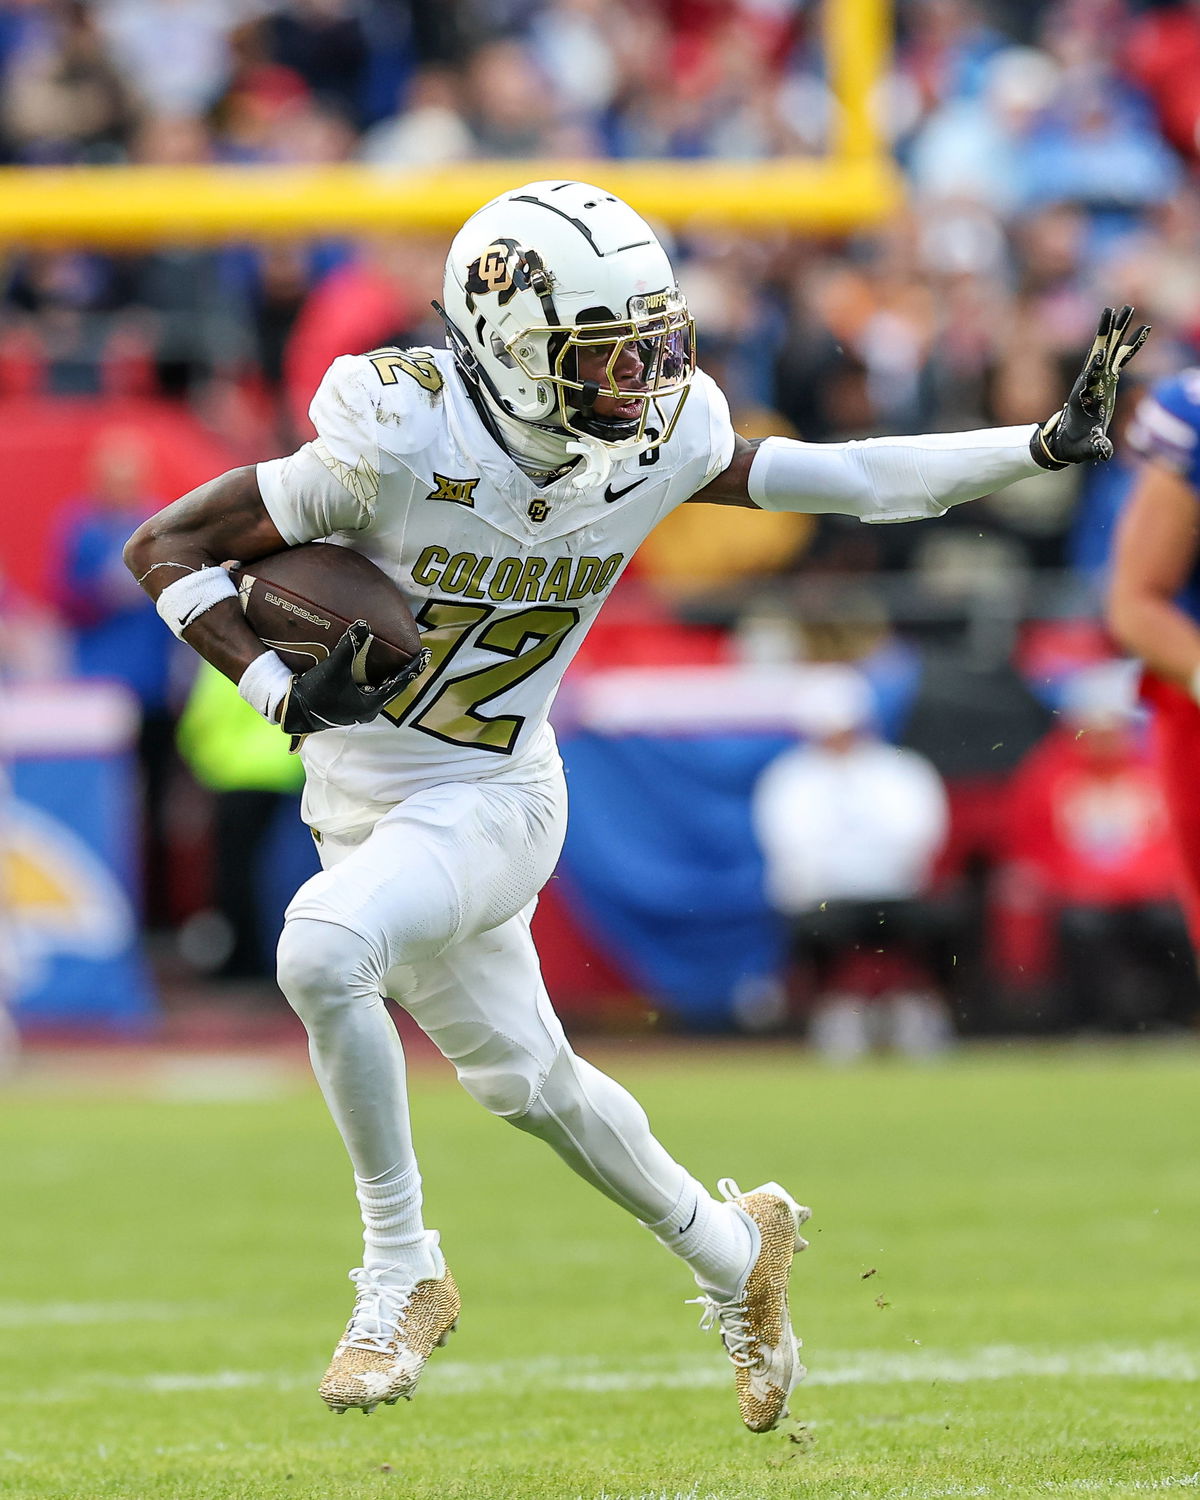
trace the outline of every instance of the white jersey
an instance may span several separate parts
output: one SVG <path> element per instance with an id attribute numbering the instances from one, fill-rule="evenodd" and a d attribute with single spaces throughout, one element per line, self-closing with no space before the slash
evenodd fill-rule
<path id="1" fill-rule="evenodd" d="M 538 487 L 492 438 L 467 394 L 449 351 L 388 349 L 335 360 L 309 408 L 318 437 L 289 457 L 258 464 L 259 489 L 272 520 L 289 546 L 321 538 L 363 552 L 393 579 L 408 599 L 433 659 L 428 669 L 371 724 L 319 732 L 305 741 L 305 819 L 330 835 L 368 824 L 418 790 L 446 782 L 497 778 L 533 781 L 552 773 L 559 761 L 547 714 L 565 670 L 634 551 L 658 521 L 728 467 L 735 443 L 727 403 L 712 379 L 697 371 L 669 442 L 643 455 L 618 459 L 604 485 L 582 495 L 571 493 L 569 477 Z"/>

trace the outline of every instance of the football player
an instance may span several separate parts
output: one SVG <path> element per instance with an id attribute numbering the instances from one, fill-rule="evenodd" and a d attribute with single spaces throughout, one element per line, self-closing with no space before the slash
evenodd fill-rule
<path id="1" fill-rule="evenodd" d="M 816 446 L 777 437 L 752 445 L 735 436 L 723 394 L 695 364 L 693 323 L 666 254 L 647 222 L 601 187 L 544 180 L 505 193 L 476 212 L 452 240 L 443 281 L 447 349 L 380 349 L 335 360 L 309 410 L 317 436 L 294 454 L 216 477 L 145 523 L 128 543 L 127 561 L 175 632 L 238 684 L 243 697 L 288 735 L 304 736 L 305 816 L 318 840 L 323 868 L 291 901 L 278 951 L 279 983 L 308 1030 L 314 1069 L 352 1160 L 366 1244 L 352 1315 L 319 1392 L 336 1412 L 411 1396 L 427 1358 L 455 1326 L 460 1300 L 435 1232 L 426 1229 L 406 1098 L 404 1057 L 382 997 L 394 997 L 454 1065 L 461 1083 L 484 1107 L 547 1143 L 583 1178 L 634 1216 L 696 1275 L 705 1327 L 718 1326 L 732 1364 L 742 1419 L 755 1432 L 775 1427 L 801 1370 L 788 1314 L 788 1274 L 806 1210 L 775 1182 L 745 1193 L 726 1178 L 714 1197 L 659 1145 L 635 1099 L 573 1051 L 544 989 L 529 926 L 534 900 L 558 859 L 567 817 L 563 773 L 546 715 L 567 665 L 641 540 L 681 502 L 854 515 L 874 524 L 927 518 L 1045 468 L 1104 458 L 1118 372 L 1147 336 L 1107 309 L 1082 372 L 1063 407 L 1039 426 Z M 320 537 L 363 552 L 392 577 L 413 605 L 427 653 L 382 688 L 366 686 L 355 666 L 369 635 L 359 622 L 321 664 L 297 676 L 248 629 L 222 560 L 249 560 Z"/>
<path id="2" fill-rule="evenodd" d="M 1195 765 L 1200 746 L 1200 369 L 1189 369 L 1162 381 L 1140 401 L 1128 431 L 1129 444 L 1143 459 L 1135 487 L 1120 521 L 1108 602 L 1108 624 L 1121 644 L 1145 664 L 1141 693 L 1153 713 L 1151 748 L 1178 855 L 1181 897 L 1194 948 L 1200 953 L 1200 805 L 1195 788 Z"/>

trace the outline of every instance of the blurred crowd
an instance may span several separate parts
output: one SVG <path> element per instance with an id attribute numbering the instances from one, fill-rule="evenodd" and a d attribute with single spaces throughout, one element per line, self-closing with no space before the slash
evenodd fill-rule
<path id="1" fill-rule="evenodd" d="M 1134 368 L 1116 436 L 1142 383 L 1200 358 L 1200 4 L 1193 0 L 896 0 L 896 53 L 875 107 L 909 189 L 905 208 L 882 227 L 826 240 L 783 230 L 744 236 L 701 222 L 679 229 L 671 244 L 698 327 L 700 360 L 728 391 L 738 430 L 826 439 L 1033 421 L 1058 406 L 1104 303 L 1133 302 L 1155 334 Z M 836 130 L 836 104 L 825 82 L 819 7 L 801 0 L 22 0 L 0 0 L 0 160 L 11 164 L 368 162 L 382 172 L 483 158 L 570 157 L 603 182 L 606 159 L 630 157 L 753 159 L 823 153 Z M 1111 654 L 1095 619 L 1114 518 L 1132 477 L 1121 451 L 1110 466 L 1043 474 L 928 526 L 876 528 L 779 516 L 749 530 L 738 515 L 678 514 L 647 546 L 610 639 L 638 658 L 637 620 L 719 635 L 740 659 L 866 661 L 881 692 L 908 696 L 893 728 L 951 787 L 948 837 L 962 885 L 983 868 L 1010 872 L 987 889 L 1011 917 L 997 941 L 1010 979 L 1051 970 L 1021 934 L 1038 860 L 1003 851 L 994 791 L 1040 743 L 1076 675 Z M 333 233 L 322 241 L 201 248 L 178 243 L 124 254 L 68 246 L 0 251 L 0 396 L 154 397 L 181 405 L 239 462 L 275 455 L 307 437 L 306 404 L 328 361 L 345 350 L 442 340 L 428 302 L 440 291 L 442 238 L 347 240 Z M 181 702 L 161 642 L 114 560 L 123 530 L 166 495 L 155 493 L 135 436 L 120 431 L 97 447 L 91 491 L 58 534 L 47 600 L 8 598 L 4 626 L 9 664 L 72 649 L 81 670 L 139 660 L 151 807 L 161 806 L 161 767 Z M 1102 841 L 1131 837 L 1125 802 L 1083 799 Z M 1058 935 L 1089 952 L 1084 918 Z M 1122 719 L 1122 752 L 1137 761 L 1136 735 Z M 1151 881 L 1137 899 L 1157 908 L 1167 897 Z M 73 640 L 46 628 L 48 607 Z M 1174 991 L 1156 1013 L 1180 1014 Z M 145 650 L 121 636 L 144 628 Z"/>
<path id="2" fill-rule="evenodd" d="M 827 241 L 781 232 L 749 238 L 698 223 L 680 231 L 673 248 L 699 325 L 702 361 L 722 380 L 744 425 L 785 422 L 808 439 L 1029 420 L 1052 407 L 1102 302 L 1131 300 L 1156 328 L 1140 376 L 1184 363 L 1200 334 L 1200 202 L 1193 182 L 1200 108 L 1200 6 L 1116 0 L 1059 0 L 1032 5 L 976 0 L 899 0 L 895 64 L 877 102 L 881 123 L 912 188 L 908 208 L 881 229 Z M 0 3 L 0 159 L 15 163 L 373 162 L 383 171 L 484 157 L 596 159 L 638 156 L 749 158 L 824 151 L 837 113 L 824 81 L 818 7 L 792 0 L 305 0 L 6 0 Z M 243 457 L 284 451 L 306 433 L 307 399 L 333 354 L 388 342 L 441 342 L 429 304 L 439 285 L 442 239 L 348 242 L 333 235 L 319 242 L 202 249 L 176 244 L 137 254 L 98 254 L 81 247 L 7 253 L 0 263 L 0 392 L 157 393 L 185 401 Z M 998 500 L 985 520 L 997 565 L 1063 566 L 1089 545 L 1087 518 L 1105 497 L 1088 495 L 1079 518 L 1073 475 Z M 929 540 L 889 536 L 885 564 L 925 553 Z"/>

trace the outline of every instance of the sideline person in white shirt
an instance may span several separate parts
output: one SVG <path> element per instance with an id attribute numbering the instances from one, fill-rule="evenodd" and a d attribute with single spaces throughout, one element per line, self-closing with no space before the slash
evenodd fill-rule
<path id="1" fill-rule="evenodd" d="M 754 792 L 755 830 L 764 855 L 767 898 L 789 921 L 799 955 L 815 961 L 819 988 L 810 1033 L 815 1047 L 834 1058 L 851 1058 L 866 1051 L 883 1021 L 900 1050 L 921 1054 L 941 1049 L 951 1032 L 944 1003 L 927 986 L 889 993 L 886 1006 L 869 1008 L 863 996 L 824 989 L 837 972 L 839 955 L 852 949 L 900 944 L 925 968 L 930 926 L 918 904 L 929 888 L 933 865 L 948 832 L 948 806 L 944 786 L 934 766 L 918 753 L 886 743 L 873 731 L 873 694 L 863 674 L 847 666 L 809 668 L 794 708 L 795 724 L 806 741 L 780 755 L 764 772 Z"/>

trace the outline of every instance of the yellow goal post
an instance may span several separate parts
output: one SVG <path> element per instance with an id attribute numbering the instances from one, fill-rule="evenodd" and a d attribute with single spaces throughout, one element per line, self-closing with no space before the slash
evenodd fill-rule
<path id="1" fill-rule="evenodd" d="M 780 227 L 834 234 L 877 222 L 892 212 L 902 199 L 900 178 L 880 138 L 876 120 L 879 90 L 890 48 L 889 0 L 823 0 L 823 27 L 828 79 L 838 107 L 830 153 L 820 158 L 777 158 L 753 162 L 589 160 L 480 161 L 428 170 L 390 170 L 373 166 L 277 167 L 248 166 L 0 168 L 0 243 L 130 246 L 166 241 L 209 243 L 233 240 L 452 231 L 478 206 L 517 182 L 557 176 L 599 180 L 642 212 L 677 228 L 699 221 L 752 230 Z"/>

